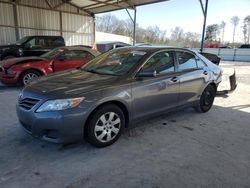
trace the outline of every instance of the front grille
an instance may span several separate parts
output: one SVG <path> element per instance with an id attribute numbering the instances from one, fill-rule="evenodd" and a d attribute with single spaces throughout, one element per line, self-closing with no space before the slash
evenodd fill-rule
<path id="1" fill-rule="evenodd" d="M 21 107 L 26 110 L 29 110 L 39 102 L 39 100 L 38 99 L 28 98 L 22 98 L 24 99 L 19 99 L 18 103 L 20 107 Z"/>

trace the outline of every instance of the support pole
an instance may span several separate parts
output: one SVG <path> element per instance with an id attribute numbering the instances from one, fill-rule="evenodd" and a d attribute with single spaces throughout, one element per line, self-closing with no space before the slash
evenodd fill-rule
<path id="1" fill-rule="evenodd" d="M 20 39 L 19 30 L 18 22 L 17 11 L 17 5 L 15 4 L 13 4 L 13 10 L 14 20 L 15 32 L 16 40 L 19 40 Z"/>
<path id="2" fill-rule="evenodd" d="M 136 17 L 137 11 L 135 6 L 134 11 L 134 20 L 131 15 L 127 9 L 125 9 L 131 20 L 133 24 L 133 46 L 135 46 L 136 38 Z"/>
<path id="3" fill-rule="evenodd" d="M 206 26 L 207 12 L 208 4 L 208 0 L 206 0 L 205 9 L 203 6 L 202 0 L 200 0 L 200 2 L 201 4 L 204 17 L 203 27 L 202 38 L 201 43 L 201 47 L 200 51 L 203 52 L 204 45 L 205 35 Z"/>
<path id="4" fill-rule="evenodd" d="M 135 7 L 134 12 L 134 19 L 133 24 L 134 22 L 133 33 L 133 46 L 135 46 L 136 38 L 136 17 L 137 11 Z"/>

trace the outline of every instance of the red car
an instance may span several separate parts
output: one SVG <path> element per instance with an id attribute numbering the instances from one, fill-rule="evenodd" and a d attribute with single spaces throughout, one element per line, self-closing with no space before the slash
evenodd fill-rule
<path id="1" fill-rule="evenodd" d="M 96 51 L 89 48 L 76 46 L 70 47 L 64 47 L 56 48 L 49 52 L 39 57 L 24 57 L 5 60 L 0 63 L 0 80 L 5 84 L 15 84 L 20 83 L 24 85 L 28 84 L 30 82 L 36 78 L 43 75 L 47 75 L 55 72 L 70 69 L 77 68 L 83 65 L 98 55 L 100 53 Z"/>

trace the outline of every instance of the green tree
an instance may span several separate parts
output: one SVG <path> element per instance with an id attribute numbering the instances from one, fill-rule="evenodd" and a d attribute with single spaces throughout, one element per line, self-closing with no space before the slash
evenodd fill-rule
<path id="1" fill-rule="evenodd" d="M 244 41 L 245 43 L 249 44 L 250 40 L 250 15 L 249 15 L 245 17 L 243 23 L 243 27 Z"/>
<path id="2" fill-rule="evenodd" d="M 211 24 L 213 25 L 208 25 L 206 29 L 206 33 L 205 40 L 212 42 L 210 41 L 216 41 L 217 37 L 217 35 L 219 28 L 218 24 Z"/>
<path id="3" fill-rule="evenodd" d="M 238 16 L 234 16 L 231 18 L 231 22 L 232 24 L 234 29 L 233 30 L 233 44 L 234 46 L 235 34 L 237 25 L 238 26 L 240 19 Z"/>
<path id="4" fill-rule="evenodd" d="M 221 40 L 223 44 L 224 42 L 224 36 L 226 23 L 223 21 L 222 21 L 220 25 L 221 26 L 219 26 L 222 31 L 222 40 Z"/>

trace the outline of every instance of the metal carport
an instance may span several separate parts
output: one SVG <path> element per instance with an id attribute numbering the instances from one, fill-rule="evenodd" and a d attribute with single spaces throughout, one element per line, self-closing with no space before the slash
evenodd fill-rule
<path id="1" fill-rule="evenodd" d="M 59 35 L 66 37 L 66 40 L 69 40 L 68 44 L 76 44 L 71 41 L 81 41 L 82 44 L 89 45 L 92 43 L 95 37 L 95 14 L 113 11 L 123 9 L 130 9 L 134 10 L 134 19 L 127 10 L 130 18 L 134 24 L 134 33 L 133 37 L 135 43 L 136 25 L 136 7 L 138 6 L 167 1 L 169 0 L 0 0 L 0 36 L 8 35 L 9 37 L 11 32 L 15 37 L 16 40 L 23 36 L 32 34 Z M 203 34 L 202 35 L 201 50 L 203 49 L 203 45 L 205 30 L 207 10 L 208 0 L 206 0 L 205 6 L 203 5 L 202 0 L 199 0 L 201 5 L 204 16 Z M 81 40 L 80 36 L 90 36 L 85 38 Z M 84 27 L 80 25 L 84 23 Z"/>

